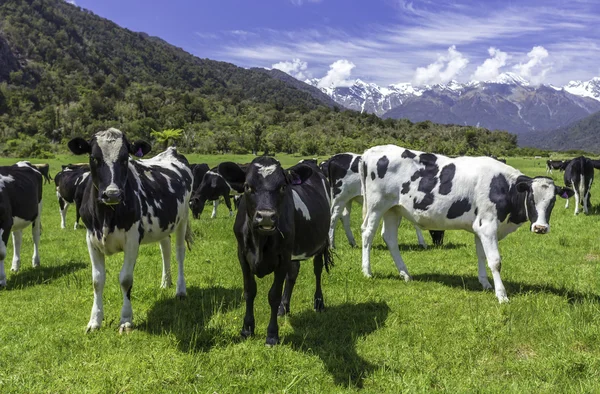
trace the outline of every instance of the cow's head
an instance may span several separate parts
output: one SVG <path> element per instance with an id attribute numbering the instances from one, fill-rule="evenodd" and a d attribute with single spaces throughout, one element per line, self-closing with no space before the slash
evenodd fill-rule
<path id="1" fill-rule="evenodd" d="M 216 182 L 217 175 L 213 174 L 209 170 L 203 177 L 197 189 L 194 193 L 189 202 L 190 208 L 192 210 L 192 214 L 195 219 L 199 218 L 203 211 L 211 188 L 213 188 L 213 182 Z"/>
<path id="2" fill-rule="evenodd" d="M 290 185 L 298 185 L 303 183 L 312 175 L 313 171 L 308 165 L 299 164 L 288 170 L 284 170 L 278 161 L 269 157 L 260 157 L 253 160 L 247 168 L 246 172 L 236 164 L 228 161 L 219 165 L 219 172 L 229 183 L 241 182 L 244 186 L 243 198 L 245 202 L 245 208 L 248 219 L 253 228 L 262 233 L 271 233 L 277 231 L 279 224 L 279 220 L 283 211 L 285 201 L 291 204 L 291 199 L 285 197 L 291 194 Z"/>
<path id="3" fill-rule="evenodd" d="M 89 160 L 90 170 L 95 188 L 97 189 L 99 202 L 108 205 L 113 205 L 121 202 L 127 180 L 129 157 L 130 153 L 141 158 L 151 150 L 151 146 L 144 141 L 129 142 L 121 131 L 112 128 L 97 133 L 88 141 L 79 137 L 73 139 L 67 144 L 74 154 L 89 154 Z"/>
<path id="4" fill-rule="evenodd" d="M 554 206 L 557 195 L 562 198 L 568 198 L 573 196 L 574 192 L 570 188 L 556 186 L 551 178 L 545 177 L 537 177 L 533 178 L 525 177 L 519 177 L 517 181 L 516 188 L 519 193 L 525 193 L 525 207 L 527 216 L 531 223 L 530 231 L 539 234 L 545 234 L 550 231 L 550 227 L 549 223 L 552 210 Z"/>

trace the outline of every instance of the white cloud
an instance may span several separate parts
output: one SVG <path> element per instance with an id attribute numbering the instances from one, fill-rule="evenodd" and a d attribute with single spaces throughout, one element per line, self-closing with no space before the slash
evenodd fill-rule
<path id="1" fill-rule="evenodd" d="M 471 78 L 475 80 L 482 81 L 492 81 L 496 79 L 500 73 L 500 68 L 506 65 L 506 62 L 510 56 L 505 52 L 503 52 L 496 48 L 490 47 L 488 50 L 488 52 L 491 57 L 485 60 L 483 64 L 479 65 L 474 73 Z"/>
<path id="2" fill-rule="evenodd" d="M 522 77 L 534 84 L 539 84 L 544 80 L 547 73 L 552 67 L 544 61 L 549 55 L 548 51 L 542 46 L 536 46 L 526 55 L 529 57 L 529 61 L 523 64 L 519 63 L 512 68 Z"/>
<path id="3" fill-rule="evenodd" d="M 355 68 L 355 64 L 345 59 L 340 59 L 331 64 L 327 73 L 323 78 L 321 78 L 318 84 L 318 87 L 322 88 L 345 87 L 353 85 L 353 81 L 348 79 L 350 76 L 353 68 Z"/>
<path id="4" fill-rule="evenodd" d="M 446 83 L 453 79 L 466 67 L 469 62 L 470 61 L 458 51 L 453 44 L 448 50 L 447 55 L 440 55 L 437 60 L 426 67 L 417 67 L 414 78 L 414 82 L 417 86 L 427 84 L 442 83 Z"/>
<path id="5" fill-rule="evenodd" d="M 310 73 L 307 73 L 308 63 L 296 58 L 291 61 L 284 61 L 273 64 L 271 67 L 272 68 L 280 70 L 292 76 L 297 79 L 302 81 L 306 79 L 310 78 Z"/>
<path id="6" fill-rule="evenodd" d="M 75 0 L 64 0 L 68 3 L 73 5 L 77 5 L 76 4 Z"/>

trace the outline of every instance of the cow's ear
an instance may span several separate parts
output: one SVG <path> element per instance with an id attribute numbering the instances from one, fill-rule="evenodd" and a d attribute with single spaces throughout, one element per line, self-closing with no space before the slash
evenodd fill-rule
<path id="1" fill-rule="evenodd" d="M 88 141 L 80 137 L 75 137 L 77 138 L 74 138 L 68 142 L 68 146 L 72 153 L 76 155 L 87 154 L 91 153 L 91 146 Z"/>
<path id="2" fill-rule="evenodd" d="M 288 170 L 288 179 L 290 184 L 294 185 L 298 185 L 303 183 L 311 177 L 313 173 L 313 171 L 311 167 L 307 165 L 303 164 L 299 164 Z"/>
<path id="3" fill-rule="evenodd" d="M 151 145 L 147 142 L 143 140 L 138 140 L 131 144 L 130 143 L 129 153 L 137 157 L 142 157 L 149 153 L 151 150 Z"/>
<path id="4" fill-rule="evenodd" d="M 235 183 L 242 184 L 245 182 L 246 174 L 240 166 L 233 162 L 223 162 L 218 165 L 218 172 L 227 182 L 231 184 Z"/>
<path id="5" fill-rule="evenodd" d="M 556 195 L 560 196 L 562 198 L 566 199 L 574 196 L 574 191 L 568 188 L 564 187 L 559 187 L 555 186 L 555 189 Z"/>
<path id="6" fill-rule="evenodd" d="M 518 182 L 516 185 L 516 190 L 519 192 L 525 192 L 530 191 L 530 183 L 528 182 Z"/>

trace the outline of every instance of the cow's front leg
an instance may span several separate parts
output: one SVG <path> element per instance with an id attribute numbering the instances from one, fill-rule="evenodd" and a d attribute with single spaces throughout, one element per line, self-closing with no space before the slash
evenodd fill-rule
<path id="1" fill-rule="evenodd" d="M 132 226 L 132 230 L 135 228 L 134 234 L 127 234 L 126 237 L 124 252 L 124 262 L 119 276 L 119 280 L 123 296 L 123 304 L 121 312 L 121 316 L 119 329 L 119 333 L 128 332 L 133 329 L 133 313 L 131 303 L 131 294 L 133 283 L 133 274 L 135 265 L 139 251 L 139 236 L 135 236 L 138 232 L 136 226 Z"/>
<path id="2" fill-rule="evenodd" d="M 213 209 L 212 213 L 211 218 L 216 218 L 218 205 L 219 205 L 219 201 L 218 199 L 213 201 Z"/>
<path id="3" fill-rule="evenodd" d="M 477 235 L 474 235 L 478 262 L 478 277 L 479 281 L 485 290 L 489 290 L 493 288 L 488 279 L 486 268 L 486 257 L 481 241 Z"/>
<path id="4" fill-rule="evenodd" d="M 5 233 L 4 229 L 0 228 L 0 288 L 7 286 L 6 280 L 6 276 L 5 272 L 4 261 L 6 257 L 6 245 L 8 241 L 8 232 Z"/>
<path id="5" fill-rule="evenodd" d="M 186 232 L 192 230 L 188 223 L 189 220 L 188 211 L 186 211 L 185 216 L 181 220 L 179 225 L 176 230 L 176 238 L 175 242 L 176 250 L 176 258 L 178 265 L 178 275 L 176 285 L 176 298 L 183 299 L 187 297 L 187 291 L 184 270 L 184 263 L 186 252 Z"/>
<path id="6" fill-rule="evenodd" d="M 286 276 L 284 290 L 281 303 L 278 312 L 278 316 L 283 316 L 290 313 L 290 302 L 294 286 L 296 282 L 299 271 L 300 265 L 300 261 L 292 261 L 289 269 Z"/>
<path id="7" fill-rule="evenodd" d="M 313 260 L 313 266 L 315 278 L 314 310 L 317 312 L 323 312 L 325 309 L 321 285 L 321 279 L 325 255 L 330 252 L 326 250 L 325 251 L 316 255 Z"/>
<path id="8" fill-rule="evenodd" d="M 229 216 L 231 217 L 233 216 L 233 212 L 231 204 L 231 202 L 229 194 L 225 194 L 223 197 L 226 205 L 229 211 Z"/>
<path id="9" fill-rule="evenodd" d="M 410 281 L 411 277 L 399 251 L 398 240 L 398 229 L 401 222 L 402 216 L 394 210 L 390 210 L 385 213 L 383 217 L 382 236 L 392 256 L 401 277 L 406 281 Z M 422 240 L 423 238 L 422 233 L 419 228 L 415 226 L 418 235 L 419 233 Z"/>
<path id="10" fill-rule="evenodd" d="M 287 272 L 288 264 L 281 264 L 274 273 L 274 281 L 269 292 L 268 297 L 269 303 L 271 308 L 271 312 L 269 324 L 267 330 L 266 345 L 272 346 L 279 343 L 279 332 L 277 319 L 278 309 L 281 302 L 283 286 Z"/>
<path id="11" fill-rule="evenodd" d="M 238 255 L 243 274 L 244 286 L 244 296 L 246 303 L 246 310 L 240 335 L 244 338 L 254 335 L 255 329 L 255 323 L 253 306 L 257 291 L 256 281 L 254 275 L 250 270 L 242 251 L 238 251 Z"/>
<path id="12" fill-rule="evenodd" d="M 13 250 L 13 256 L 12 260 L 11 271 L 18 272 L 20 268 L 21 259 L 20 258 L 20 254 L 22 242 L 22 230 L 12 230 Z"/>
<path id="13" fill-rule="evenodd" d="M 171 237 L 169 236 L 160 241 L 160 246 L 162 258 L 163 266 L 161 288 L 168 288 L 172 286 L 171 267 Z"/>
<path id="14" fill-rule="evenodd" d="M 94 247 L 91 241 L 92 234 L 88 232 L 86 237 L 88 249 L 92 266 L 92 277 L 94 297 L 90 320 L 87 326 L 87 332 L 89 332 L 100 328 L 103 320 L 103 291 L 106 277 L 105 270 L 105 255 Z"/>
<path id="15" fill-rule="evenodd" d="M 500 303 L 504 303 L 509 301 L 505 288 L 502 282 L 500 273 L 501 269 L 501 259 L 498 248 L 498 242 L 496 232 L 496 228 L 492 231 L 487 231 L 484 233 L 478 233 L 487 261 L 493 276 L 495 292 Z"/>

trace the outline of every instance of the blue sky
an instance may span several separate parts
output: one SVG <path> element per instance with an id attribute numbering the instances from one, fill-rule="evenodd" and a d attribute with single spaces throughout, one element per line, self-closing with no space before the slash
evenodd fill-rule
<path id="1" fill-rule="evenodd" d="M 382 85 L 404 82 L 420 85 L 450 81 L 493 80 L 499 73 L 511 71 L 535 83 L 565 84 L 571 80 L 587 80 L 600 74 L 600 0 L 504 0 L 500 1 L 390 0 L 170 0 L 75 0 L 76 4 L 129 29 L 155 35 L 199 57 L 230 62 L 243 67 L 279 68 L 300 79 L 319 78 L 321 86 L 344 86 L 357 78 Z"/>

